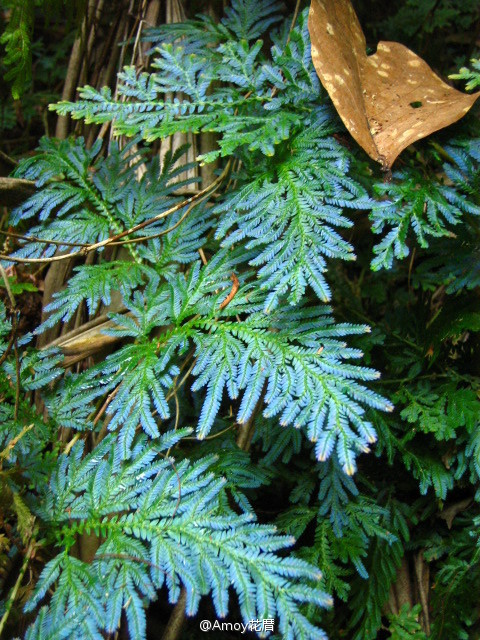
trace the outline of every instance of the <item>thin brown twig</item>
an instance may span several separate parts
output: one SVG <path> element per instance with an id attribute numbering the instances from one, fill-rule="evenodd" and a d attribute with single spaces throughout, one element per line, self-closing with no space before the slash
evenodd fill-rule
<path id="1" fill-rule="evenodd" d="M 2 159 L 8 164 L 13 167 L 17 167 L 19 163 L 16 159 L 11 157 L 7 154 L 4 151 L 0 150 L 0 158 Z"/>
<path id="2" fill-rule="evenodd" d="M 93 421 L 93 426 L 96 426 L 110 404 L 115 397 L 119 390 L 122 383 L 119 383 L 115 389 L 108 395 L 103 405 L 102 405 Z"/>
<path id="3" fill-rule="evenodd" d="M 1 275 L 4 282 L 5 288 L 6 289 L 11 306 L 11 310 L 14 311 L 16 307 L 15 299 L 12 292 L 8 278 L 7 274 L 2 264 L 0 262 L 0 275 Z"/>
<path id="4" fill-rule="evenodd" d="M 175 387 L 173 390 L 173 395 L 175 403 L 175 419 L 174 430 L 175 432 L 178 428 L 180 416 L 180 409 L 179 402 L 177 394 L 177 390 Z M 172 448 L 171 446 L 166 452 L 166 456 L 169 456 Z"/>
<path id="5" fill-rule="evenodd" d="M 63 451 L 64 455 L 68 455 L 76 442 L 80 439 L 83 434 L 81 432 L 77 432 L 74 436 L 66 445 Z"/>
<path id="6" fill-rule="evenodd" d="M 10 338 L 5 351 L 0 358 L 0 366 L 6 360 L 13 346 L 16 339 L 16 330 L 17 326 L 16 319 L 14 316 L 14 320 L 12 323 L 12 329 Z"/>
<path id="7" fill-rule="evenodd" d="M 174 397 L 176 410 L 176 414 L 174 428 L 175 432 L 178 428 L 180 416 L 180 409 L 178 397 L 176 392 L 175 390 Z"/>
<path id="8" fill-rule="evenodd" d="M 213 183 L 196 194 L 175 205 L 164 212 L 132 227 L 126 230 L 99 242 L 91 244 L 77 251 L 48 258 L 21 258 L 0 254 L 0 259 L 12 262 L 22 263 L 51 263 L 70 259 L 74 257 L 85 256 L 91 252 L 109 245 L 158 221 L 165 218 L 174 213 L 187 206 L 202 200 L 218 189 L 220 185 L 228 174 L 231 164 L 231 160 L 229 160 L 223 171 Z"/>
<path id="9" fill-rule="evenodd" d="M 167 401 L 173 397 L 177 391 L 181 388 L 192 371 L 196 363 L 196 358 L 187 371 L 178 385 L 171 391 L 167 394 L 166 399 Z"/>
<path id="10" fill-rule="evenodd" d="M 233 284 L 231 290 L 224 300 L 219 304 L 219 309 L 224 309 L 232 300 L 236 294 L 239 288 L 239 281 L 235 273 L 231 273 L 231 279 Z"/>
<path id="11" fill-rule="evenodd" d="M 168 573 L 166 571 L 157 565 L 148 560 L 127 554 L 117 553 L 103 553 L 101 554 L 95 554 L 94 560 L 108 559 L 129 560 L 143 564 L 156 569 L 164 574 Z"/>
<path id="12" fill-rule="evenodd" d="M 158 238 L 169 233 L 177 228 L 185 219 L 189 215 L 193 209 L 201 200 L 190 205 L 183 215 L 181 217 L 174 225 L 155 234 L 130 239 L 111 243 L 111 246 L 116 246 L 129 244 L 142 242 Z M 210 194 L 206 194 L 205 198 L 210 196 Z"/>
<path id="13" fill-rule="evenodd" d="M 50 244 L 58 246 L 88 247 L 90 245 L 87 243 L 80 243 L 64 241 L 59 241 L 47 239 L 40 238 L 36 236 L 32 236 L 24 235 L 13 232 L 0 229 L 0 234 L 10 237 L 31 242 L 37 242 L 45 244 Z"/>
<path id="14" fill-rule="evenodd" d="M 177 468 L 172 458 L 165 454 L 161 454 L 171 465 L 177 478 L 178 490 L 178 495 L 176 503 L 172 514 L 170 518 L 170 522 L 172 522 L 179 508 L 182 496 L 181 478 Z"/>
<path id="15" fill-rule="evenodd" d="M 198 251 L 199 254 L 203 264 L 205 266 L 208 264 L 203 248 L 199 248 Z"/>
<path id="16" fill-rule="evenodd" d="M 95 427 L 105 412 L 109 405 L 116 395 L 120 389 L 121 383 L 119 383 L 115 389 L 108 395 L 105 401 L 98 411 L 93 421 L 93 426 Z M 64 450 L 64 454 L 68 454 L 73 446 L 80 438 L 82 434 L 79 432 L 68 442 Z"/>
<path id="17" fill-rule="evenodd" d="M 14 350 L 15 360 L 16 374 L 15 395 L 14 418 L 15 421 L 18 420 L 19 407 L 20 401 L 20 394 L 21 390 L 20 385 L 20 359 L 18 349 L 17 341 L 15 338 L 14 343 Z"/>
<path id="18" fill-rule="evenodd" d="M 294 13 L 290 27 L 285 45 L 286 48 L 290 42 L 291 36 L 297 20 L 301 2 L 301 0 L 297 0 Z"/>
<path id="19" fill-rule="evenodd" d="M 411 259 L 409 265 L 408 273 L 407 286 L 409 293 L 411 290 L 411 278 L 416 251 L 415 247 L 412 252 Z"/>
<path id="20" fill-rule="evenodd" d="M 222 435 L 227 432 L 232 430 L 238 425 L 234 424 L 233 424 L 229 426 L 216 433 L 206 437 L 202 439 L 205 440 L 209 440 L 214 439 Z M 198 440 L 198 438 L 194 436 L 187 436 L 182 439 L 185 440 Z"/>
<path id="21" fill-rule="evenodd" d="M 49 244 L 57 246 L 62 246 L 81 247 L 83 248 L 92 246 L 88 243 L 74 242 L 40 238 L 39 236 L 25 235 L 10 231 L 0 229 L 0 234 L 29 242 L 36 242 L 45 244 Z M 178 227 L 185 218 L 186 218 L 197 203 L 193 203 L 189 208 L 179 220 L 179 221 L 169 228 L 162 231 L 156 234 L 135 238 L 124 241 L 112 242 L 111 245 L 114 246 L 141 242 L 160 237 L 170 232 Z M 197 196 L 198 193 L 192 194 Z"/>
<path id="22" fill-rule="evenodd" d="M 20 432 L 8 442 L 0 453 L 0 460 L 3 459 L 8 458 L 11 452 L 19 441 L 23 438 L 24 435 L 34 428 L 34 423 L 24 426 Z"/>

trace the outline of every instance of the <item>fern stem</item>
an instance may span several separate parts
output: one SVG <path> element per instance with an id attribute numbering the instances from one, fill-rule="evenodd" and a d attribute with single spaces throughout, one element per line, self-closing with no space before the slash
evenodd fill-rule
<path id="1" fill-rule="evenodd" d="M 162 640 L 177 640 L 180 636 L 181 631 L 186 617 L 185 609 L 186 605 L 186 589 L 182 588 L 179 598 L 171 614 L 165 631 L 162 637 Z"/>
<path id="2" fill-rule="evenodd" d="M 21 568 L 14 586 L 11 591 L 5 606 L 5 611 L 0 622 L 0 637 L 1 637 L 13 605 L 22 582 L 34 549 L 34 543 L 32 540 L 29 545 Z"/>
<path id="3" fill-rule="evenodd" d="M 266 390 L 266 384 L 265 384 L 259 398 L 249 419 L 243 424 L 240 427 L 236 442 L 239 448 L 244 451 L 248 452 L 250 448 L 255 429 L 255 418 L 263 403 Z"/>

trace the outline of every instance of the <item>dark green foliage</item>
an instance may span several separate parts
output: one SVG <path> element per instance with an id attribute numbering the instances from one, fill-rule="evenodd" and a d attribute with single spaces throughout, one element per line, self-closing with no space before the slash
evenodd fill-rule
<path id="1" fill-rule="evenodd" d="M 476 59 L 471 59 L 471 68 L 462 67 L 457 74 L 451 74 L 450 76 L 452 79 L 468 81 L 465 87 L 467 91 L 471 91 L 477 88 L 480 84 L 480 60 Z"/>
<path id="2" fill-rule="evenodd" d="M 408 605 L 404 605 L 397 616 L 391 615 L 389 617 L 390 623 L 389 630 L 392 640 L 426 640 L 426 635 L 422 630 L 418 619 L 421 609 L 420 605 L 417 605 L 411 609 L 409 609 Z"/>
<path id="3" fill-rule="evenodd" d="M 480 154 L 480 146 L 478 141 L 467 143 L 455 141 L 454 145 L 444 147 L 444 153 L 448 155 L 449 162 L 443 164 L 442 179 L 438 180 L 431 176 L 425 177 L 420 167 L 394 173 L 392 183 L 377 184 L 375 188 L 379 201 L 373 205 L 371 214 L 372 228 L 375 233 L 388 232 L 381 242 L 373 248 L 377 256 L 372 262 L 372 268 L 391 267 L 394 257 L 403 258 L 409 254 L 408 242 L 410 226 L 417 237 L 419 245 L 423 248 L 429 247 L 428 236 L 437 237 L 452 235 L 452 226 L 459 224 L 463 214 L 480 215 L 480 207 L 468 197 L 476 193 L 478 174 L 478 161 Z"/>
<path id="4" fill-rule="evenodd" d="M 11 91 L 14 99 L 18 99 L 23 91 L 24 87 L 31 78 L 31 39 L 33 30 L 34 14 L 34 0 L 16 0 L 8 3 L 11 14 L 8 24 L 0 38 L 0 44 L 4 46 L 5 54 L 3 63 L 7 69 L 4 79 L 12 81 Z"/>
<path id="5" fill-rule="evenodd" d="M 77 21 L 86 0 L 2 0 L 1 7 L 6 22 L 3 32 L 0 37 L 0 44 L 3 48 L 0 66 L 4 74 L 3 81 L 9 83 L 12 96 L 15 100 L 19 100 L 32 82 L 32 57 L 36 58 L 36 76 L 48 73 L 52 76 L 56 75 L 55 60 L 42 59 L 38 50 L 40 43 L 33 40 L 35 22 L 36 16 L 49 27 L 60 18 L 64 16 L 72 23 Z M 64 51 L 60 48 L 59 59 Z M 38 100 L 40 96 L 37 92 L 36 99 Z M 2 122 L 2 129 L 6 123 Z M 50 77 L 50 81 L 55 78 Z"/>

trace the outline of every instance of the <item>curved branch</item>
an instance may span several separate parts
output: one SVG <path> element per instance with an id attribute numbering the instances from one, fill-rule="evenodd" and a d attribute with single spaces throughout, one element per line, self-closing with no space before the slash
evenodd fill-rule
<path id="1" fill-rule="evenodd" d="M 18 206 L 34 194 L 36 190 L 35 183 L 29 180 L 6 177 L 0 177 L 0 206 L 14 207 Z"/>

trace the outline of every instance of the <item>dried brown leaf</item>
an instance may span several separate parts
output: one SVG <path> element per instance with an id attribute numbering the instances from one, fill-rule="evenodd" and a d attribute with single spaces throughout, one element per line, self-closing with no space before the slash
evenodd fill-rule
<path id="1" fill-rule="evenodd" d="M 366 40 L 357 17 L 349 0 L 312 0 L 309 15 L 309 28 L 312 45 L 312 59 L 319 78 L 329 94 L 346 127 L 370 157 L 379 162 L 388 171 L 402 150 L 414 142 L 459 120 L 474 104 L 480 93 L 470 95 L 459 92 L 442 81 L 423 60 L 405 46 L 395 42 L 379 42 L 376 54 L 366 55 Z"/>

